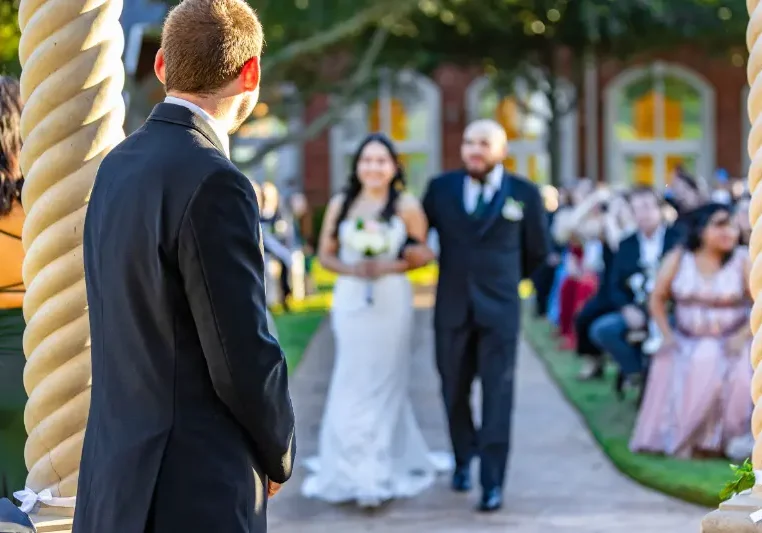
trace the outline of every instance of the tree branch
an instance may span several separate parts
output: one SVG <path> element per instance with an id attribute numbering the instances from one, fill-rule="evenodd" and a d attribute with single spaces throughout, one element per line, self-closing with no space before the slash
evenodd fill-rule
<path id="1" fill-rule="evenodd" d="M 264 77 L 273 69 L 282 64 L 290 62 L 302 55 L 315 53 L 340 41 L 345 38 L 362 31 L 369 26 L 390 15 L 396 18 L 405 15 L 414 9 L 418 4 L 417 0 L 391 0 L 384 2 L 376 2 L 370 7 L 348 19 L 337 24 L 328 30 L 317 34 L 307 39 L 293 43 L 283 48 L 269 59 L 263 58 L 262 72 Z"/>
<path id="2" fill-rule="evenodd" d="M 385 27 L 378 27 L 356 70 L 350 78 L 348 82 L 327 111 L 314 120 L 305 128 L 298 131 L 293 131 L 281 137 L 264 142 L 257 150 L 256 154 L 246 161 L 235 161 L 242 166 L 247 167 L 259 165 L 267 154 L 283 146 L 295 143 L 301 144 L 314 138 L 341 118 L 346 109 L 358 95 L 372 75 L 375 63 L 381 52 L 390 32 Z"/>

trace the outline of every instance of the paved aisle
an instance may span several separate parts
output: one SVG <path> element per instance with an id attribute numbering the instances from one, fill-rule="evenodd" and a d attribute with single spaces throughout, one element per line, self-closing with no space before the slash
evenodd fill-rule
<path id="1" fill-rule="evenodd" d="M 417 499 L 395 502 L 375 512 L 364 512 L 349 506 L 332 506 L 302 498 L 298 492 L 305 470 L 299 466 L 293 478 L 270 504 L 270 531 L 274 533 L 333 533 L 378 532 L 403 533 L 423 532 L 450 533 L 461 532 L 564 533 L 697 533 L 705 510 L 650 491 L 621 476 L 601 453 L 575 413 L 565 402 L 525 343 L 519 357 L 517 402 L 514 426 L 515 442 L 506 494 L 506 507 L 499 513 L 488 517 L 471 512 L 478 491 L 468 495 L 453 494 L 448 488 L 449 478 L 443 477 L 435 487 Z M 323 403 L 332 364 L 332 337 L 326 322 L 317 334 L 292 383 L 297 419 L 298 454 L 302 459 L 314 453 Z M 431 317 L 429 309 L 417 312 L 417 350 L 414 356 L 413 401 L 427 439 L 434 449 L 446 449 L 447 441 L 438 393 L 438 380 L 433 367 Z"/>

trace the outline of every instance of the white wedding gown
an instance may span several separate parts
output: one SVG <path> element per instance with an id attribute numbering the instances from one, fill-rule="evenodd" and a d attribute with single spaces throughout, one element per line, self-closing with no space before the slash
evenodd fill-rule
<path id="1" fill-rule="evenodd" d="M 411 285 L 404 274 L 385 276 L 372 282 L 350 277 L 340 277 L 335 284 L 332 314 L 332 323 L 336 346 L 335 361 L 319 437 L 319 456 L 306 460 L 306 465 L 312 472 L 301 489 L 305 496 L 336 503 L 353 501 L 362 506 L 374 506 L 391 499 L 415 496 L 430 486 L 438 472 L 451 468 L 450 455 L 430 453 L 414 414 L 408 393 L 413 350 L 412 346 L 413 310 Z M 391 245 L 387 254 L 392 260 L 407 238 L 405 226 L 399 217 L 390 220 Z M 339 231 L 340 259 L 348 265 L 362 260 L 361 255 L 340 244 L 345 237 L 349 222 L 345 220 Z M 372 304 L 367 301 L 368 283 L 372 283 Z"/>

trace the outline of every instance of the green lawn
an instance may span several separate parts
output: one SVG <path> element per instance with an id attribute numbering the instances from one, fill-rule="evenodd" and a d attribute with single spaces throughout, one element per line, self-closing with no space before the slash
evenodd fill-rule
<path id="1" fill-rule="evenodd" d="M 326 316 L 326 311 L 317 309 L 285 314 L 277 314 L 273 317 L 278 330 L 279 341 L 287 359 L 289 370 L 292 373 L 299 363 L 311 339 Z"/>
<path id="2" fill-rule="evenodd" d="M 619 470 L 641 484 L 681 499 L 710 507 L 716 507 L 720 500 L 719 493 L 723 487 L 733 476 L 726 460 L 684 460 L 636 454 L 629 451 L 628 442 L 635 419 L 637 406 L 634 398 L 628 398 L 620 403 L 613 394 L 612 374 L 605 381 L 581 383 L 575 379 L 581 361 L 571 353 L 559 350 L 552 326 L 547 322 L 524 316 L 524 332 L 526 339 L 545 363 L 549 372 L 569 401 L 579 412 L 603 450 Z"/>

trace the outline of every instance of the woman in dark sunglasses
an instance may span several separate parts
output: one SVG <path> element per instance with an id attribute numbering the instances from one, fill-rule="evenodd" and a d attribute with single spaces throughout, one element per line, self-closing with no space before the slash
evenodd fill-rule
<path id="1" fill-rule="evenodd" d="M 749 324 L 750 304 L 748 282 L 750 265 L 746 248 L 739 246 L 739 232 L 729 205 L 713 203 L 700 207 L 693 217 L 686 244 L 666 257 L 651 295 L 650 312 L 662 335 L 661 347 L 652 358 L 644 400 L 630 445 L 633 450 L 682 457 L 722 456 L 728 447 L 748 434 L 753 405 L 749 394 L 752 371 L 749 355 L 751 339 Z"/>

